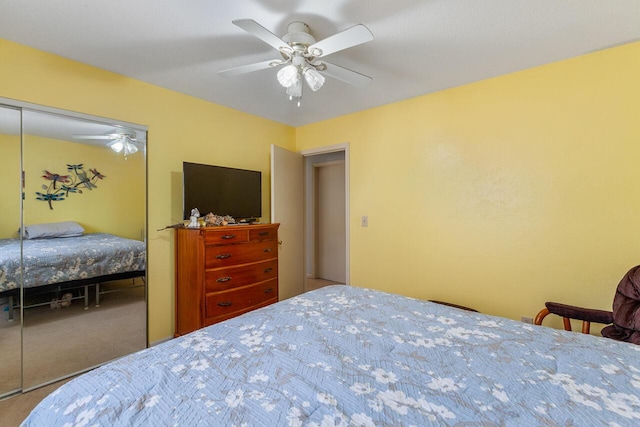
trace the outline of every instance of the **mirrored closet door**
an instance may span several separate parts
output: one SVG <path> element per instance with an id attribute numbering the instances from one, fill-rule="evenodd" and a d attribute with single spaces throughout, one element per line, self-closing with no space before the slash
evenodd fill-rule
<path id="1" fill-rule="evenodd" d="M 21 323 L 19 315 L 10 316 L 10 307 L 21 305 L 20 292 L 20 242 L 18 238 L 18 232 L 21 222 L 21 182 L 20 178 L 21 164 L 21 113 L 19 109 L 0 106 L 0 163 L 0 180 L 5 190 L 0 198 L 0 267 L 0 314 L 0 397 L 21 390 Z"/>
<path id="2" fill-rule="evenodd" d="M 20 299 L 8 304 L 0 322 L 17 324 L 23 340 L 18 345 L 18 388 L 26 391 L 84 371 L 147 346 L 146 267 L 146 129 L 141 126 L 56 111 L 22 107 L 16 171 L 23 198 L 17 197 L 17 226 L 3 223 L 4 236 L 18 242 L 20 256 L 19 279 Z"/>

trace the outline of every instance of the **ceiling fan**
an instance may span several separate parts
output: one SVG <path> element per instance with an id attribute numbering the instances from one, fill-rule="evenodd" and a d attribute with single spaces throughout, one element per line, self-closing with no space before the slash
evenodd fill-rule
<path id="1" fill-rule="evenodd" d="M 280 52 L 282 59 L 274 59 L 241 66 L 221 71 L 217 74 L 225 77 L 229 77 L 275 67 L 282 66 L 277 74 L 278 82 L 285 87 L 290 100 L 297 100 L 299 107 L 302 94 L 302 79 L 314 91 L 319 90 L 324 83 L 326 75 L 352 85 L 363 87 L 371 81 L 371 77 L 326 61 L 325 57 L 339 51 L 373 40 L 374 36 L 365 25 L 359 24 L 319 41 L 310 34 L 309 26 L 302 22 L 296 21 L 289 24 L 287 34 L 280 38 L 253 20 L 249 19 L 232 20 L 232 23 L 268 44 Z"/>
<path id="2" fill-rule="evenodd" d="M 138 151 L 137 140 L 137 136 L 134 131 L 126 129 L 120 129 L 112 133 L 97 135 L 90 135 L 74 134 L 73 137 L 77 139 L 98 140 L 110 140 L 106 145 L 117 153 L 124 152 L 125 157 L 130 154 L 134 154 Z"/>

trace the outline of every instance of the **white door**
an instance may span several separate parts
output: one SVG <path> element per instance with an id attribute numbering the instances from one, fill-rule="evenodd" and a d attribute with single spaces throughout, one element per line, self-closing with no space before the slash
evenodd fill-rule
<path id="1" fill-rule="evenodd" d="M 271 150 L 271 222 L 280 223 L 279 232 L 279 262 L 278 271 L 279 299 L 281 300 L 295 296 L 304 292 L 304 196 L 304 164 L 303 155 L 272 145 Z"/>
<path id="2" fill-rule="evenodd" d="M 316 274 L 317 278 L 346 283 L 346 233 L 345 202 L 345 162 L 334 162 L 329 164 L 320 164 L 315 168 L 316 220 Z"/>

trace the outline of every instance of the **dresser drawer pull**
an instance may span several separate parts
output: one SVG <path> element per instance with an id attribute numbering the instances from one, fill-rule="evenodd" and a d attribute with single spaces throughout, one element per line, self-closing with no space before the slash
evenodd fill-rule
<path id="1" fill-rule="evenodd" d="M 271 233 L 267 231 L 263 231 L 259 233 L 259 236 L 267 236 Z"/>
<path id="2" fill-rule="evenodd" d="M 264 271 L 264 273 L 268 273 L 274 270 L 272 269 L 274 268 L 268 267 L 270 268 L 266 268 Z"/>
<path id="3" fill-rule="evenodd" d="M 271 252 L 272 250 L 272 248 L 265 248 L 264 251 L 266 253 Z"/>
<path id="4" fill-rule="evenodd" d="M 226 259 L 231 257 L 231 254 L 220 254 L 215 257 L 218 259 Z"/>
<path id="5" fill-rule="evenodd" d="M 223 307 L 227 307 L 232 305 L 232 302 L 230 301 L 225 301 L 217 303 L 217 305 Z"/>
<path id="6" fill-rule="evenodd" d="M 273 289 L 271 288 L 269 288 L 265 290 L 264 293 L 267 294 L 273 292 Z"/>
<path id="7" fill-rule="evenodd" d="M 222 277 L 217 279 L 216 281 L 220 283 L 227 282 L 233 279 L 231 278 L 233 277 L 225 276 L 227 277 Z"/>
<path id="8" fill-rule="evenodd" d="M 233 239 L 236 238 L 236 235 L 230 234 L 226 235 L 221 236 L 222 239 L 227 240 Z"/>

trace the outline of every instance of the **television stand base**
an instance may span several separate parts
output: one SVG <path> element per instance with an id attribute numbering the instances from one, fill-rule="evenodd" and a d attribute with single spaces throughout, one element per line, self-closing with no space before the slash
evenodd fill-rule
<path id="1" fill-rule="evenodd" d="M 243 224 L 251 224 L 257 221 L 259 219 L 257 218 L 243 218 L 238 221 L 238 223 Z"/>

